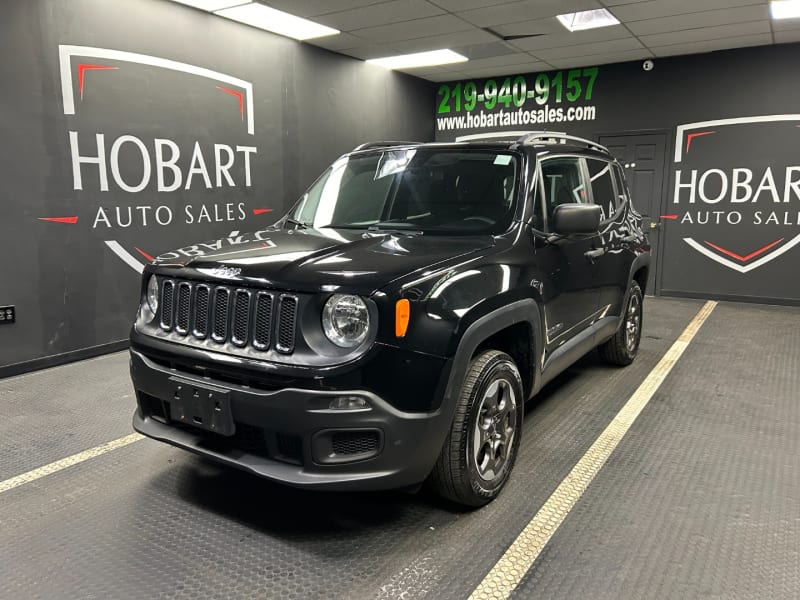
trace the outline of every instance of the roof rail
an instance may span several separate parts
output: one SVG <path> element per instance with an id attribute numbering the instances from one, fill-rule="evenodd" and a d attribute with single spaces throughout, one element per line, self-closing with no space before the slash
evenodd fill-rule
<path id="1" fill-rule="evenodd" d="M 477 134 L 473 134 L 456 137 L 454 142 L 479 142 L 495 140 L 508 141 L 516 141 L 522 136 L 524 136 L 535 132 L 527 131 L 504 131 L 500 132 L 486 132 Z"/>
<path id="2" fill-rule="evenodd" d="M 587 147 L 609 153 L 607 148 L 596 142 L 584 138 L 568 135 L 563 132 L 551 132 L 543 131 L 541 132 L 534 132 L 524 135 L 518 139 L 515 145 L 519 146 L 530 145 L 535 143 L 550 144 L 562 144 L 573 143 L 577 145 L 583 145 Z"/>
<path id="3" fill-rule="evenodd" d="M 354 148 L 352 152 L 370 149 L 384 148 L 400 146 L 413 146 L 422 144 L 422 142 L 404 141 L 377 141 L 371 142 L 364 143 Z"/>

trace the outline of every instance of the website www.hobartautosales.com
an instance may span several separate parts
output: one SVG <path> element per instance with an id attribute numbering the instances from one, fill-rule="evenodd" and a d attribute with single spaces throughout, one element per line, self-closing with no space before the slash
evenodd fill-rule
<path id="1" fill-rule="evenodd" d="M 486 113 L 482 111 L 476 114 L 469 113 L 463 116 L 437 117 L 437 130 L 442 131 L 464 129 L 486 128 L 570 122 L 596 120 L 596 106 L 575 106 L 566 108 L 560 107 L 556 108 L 545 106 L 535 109 L 502 110 L 494 113 Z"/>

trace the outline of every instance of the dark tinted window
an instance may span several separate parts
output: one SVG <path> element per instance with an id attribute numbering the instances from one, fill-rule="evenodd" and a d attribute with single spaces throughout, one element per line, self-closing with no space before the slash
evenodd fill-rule
<path id="1" fill-rule="evenodd" d="M 586 160 L 593 192 L 593 198 L 595 203 L 601 207 L 602 213 L 602 220 L 612 219 L 621 204 L 615 190 L 613 179 L 613 168 L 612 164 L 606 161 L 591 159 Z"/>
<path id="2" fill-rule="evenodd" d="M 452 234 L 493 233 L 506 230 L 512 221 L 518 167 L 516 158 L 510 153 L 482 151 L 412 148 L 371 153 L 346 157 L 338 161 L 309 189 L 292 212 L 292 218 L 316 227 L 351 228 L 403 228 Z"/>
<path id="3" fill-rule="evenodd" d="M 542 179 L 541 183 L 544 194 L 544 221 L 538 229 L 550 232 L 554 209 L 561 204 L 576 203 L 587 203 L 588 199 L 580 158 L 574 157 L 563 157 L 543 160 L 541 164 Z"/>

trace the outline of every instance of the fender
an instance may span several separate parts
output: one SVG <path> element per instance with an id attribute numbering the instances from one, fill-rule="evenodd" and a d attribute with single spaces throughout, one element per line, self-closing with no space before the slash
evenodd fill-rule
<path id="1" fill-rule="evenodd" d="M 527 323 L 531 326 L 533 336 L 531 354 L 534 365 L 518 365 L 519 368 L 533 368 L 531 392 L 538 389 L 541 375 L 537 366 L 539 362 L 539 353 L 542 347 L 541 334 L 541 314 L 539 304 L 531 298 L 519 300 L 497 309 L 479 318 L 468 327 L 460 339 L 454 356 L 441 407 L 451 414 L 455 409 L 455 405 L 472 356 L 480 343 L 503 329 L 518 323 Z"/>

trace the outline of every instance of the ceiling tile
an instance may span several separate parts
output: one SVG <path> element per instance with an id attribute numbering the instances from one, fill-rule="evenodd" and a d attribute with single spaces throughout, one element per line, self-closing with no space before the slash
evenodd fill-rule
<path id="1" fill-rule="evenodd" d="M 386 0 L 262 0 L 264 4 L 268 5 L 291 14 L 306 17 L 310 17 L 318 15 L 347 10 L 379 3 Z"/>
<path id="2" fill-rule="evenodd" d="M 587 44 L 622 39 L 633 39 L 629 31 L 621 25 L 571 33 L 567 31 L 560 32 L 553 34 L 515 40 L 508 42 L 515 47 L 528 52 L 535 52 L 544 49 Z"/>
<path id="3" fill-rule="evenodd" d="M 800 30 L 796 30 L 794 31 L 785 31 L 775 32 L 774 36 L 777 43 L 800 42 Z"/>
<path id="4" fill-rule="evenodd" d="M 435 82 L 447 82 L 451 81 L 464 80 L 469 78 L 469 77 L 459 72 L 453 72 L 447 73 L 443 72 L 438 74 L 423 76 L 424 79 Z"/>
<path id="5" fill-rule="evenodd" d="M 529 61 L 524 63 L 499 66 L 487 68 L 478 68 L 474 69 L 466 65 L 462 70 L 472 78 L 496 77 L 540 72 L 553 70 L 548 62 L 534 60 L 529 57 Z"/>
<path id="6" fill-rule="evenodd" d="M 536 60 L 529 54 L 521 52 L 519 53 L 474 60 L 472 60 L 460 66 L 462 71 L 474 71 L 497 67 L 504 67 L 533 62 Z"/>
<path id="7" fill-rule="evenodd" d="M 346 33 L 341 33 L 336 35 L 326 36 L 307 41 L 312 45 L 319 46 L 327 49 L 339 51 L 343 49 L 352 48 L 370 43 L 365 40 Z"/>
<path id="8" fill-rule="evenodd" d="M 800 19 L 789 19 L 787 20 L 778 20 L 772 22 L 772 28 L 775 32 L 782 31 L 794 31 L 800 29 Z"/>
<path id="9" fill-rule="evenodd" d="M 611 12 L 621 21 L 628 22 L 674 16 L 682 14 L 715 10 L 725 10 L 741 6 L 760 4 L 764 3 L 757 0 L 704 0 L 700 3 L 696 0 L 649 0 L 609 8 Z"/>
<path id="10" fill-rule="evenodd" d="M 538 50 L 532 53 L 536 58 L 551 62 L 556 59 L 563 59 L 567 58 L 616 53 L 643 49 L 642 44 L 633 37 L 625 39 L 608 41 L 604 42 Z"/>
<path id="11" fill-rule="evenodd" d="M 733 37 L 740 37 L 770 32 L 769 21 L 744 23 L 711 27 L 703 27 L 654 35 L 644 36 L 638 38 L 648 47 L 655 47 L 667 45 Z"/>
<path id="12" fill-rule="evenodd" d="M 424 0 L 393 0 L 388 2 L 319 16 L 316 21 L 324 25 L 336 28 L 342 31 L 348 31 L 428 17 L 445 13 L 442 9 L 431 4 Z"/>
<path id="13" fill-rule="evenodd" d="M 559 14 L 578 11 L 601 8 L 600 2 L 593 0 L 522 0 L 524 1 L 465 11 L 458 11 L 458 15 L 477 26 L 486 27 L 503 24 L 553 17 Z"/>
<path id="14" fill-rule="evenodd" d="M 481 8 L 503 4 L 507 4 L 515 0 L 428 0 L 433 4 L 440 6 L 442 8 L 451 12 L 455 12 Z"/>
<path id="15" fill-rule="evenodd" d="M 748 36 L 709 40 L 651 48 L 655 55 L 661 57 L 700 53 L 726 49 L 752 46 L 767 45 L 772 44 L 772 37 L 770 33 L 763 33 L 754 35 Z"/>
<path id="16" fill-rule="evenodd" d="M 356 58 L 364 60 L 375 58 L 380 58 L 399 54 L 400 52 L 392 46 L 376 44 L 370 44 L 354 48 L 339 50 L 340 53 Z"/>
<path id="17" fill-rule="evenodd" d="M 552 17 L 541 19 L 534 19 L 498 25 L 491 27 L 492 31 L 502 36 L 510 36 L 561 35 L 570 35 L 571 33 L 556 19 Z M 574 32 L 577 34 L 586 32 Z"/>
<path id="18" fill-rule="evenodd" d="M 355 30 L 353 33 L 360 37 L 377 42 L 387 42 L 387 43 L 467 30 L 471 29 L 469 24 L 451 15 L 442 15 L 432 17 L 388 25 Z"/>
<path id="19" fill-rule="evenodd" d="M 652 54 L 645 49 L 603 54 L 594 54 L 585 56 L 556 59 L 549 61 L 556 69 L 565 69 L 579 67 L 595 66 L 643 59 L 652 58 Z"/>
<path id="20" fill-rule="evenodd" d="M 394 42 L 391 44 L 403 52 L 410 53 L 447 48 L 454 49 L 457 47 L 469 47 L 473 45 L 479 47 L 491 43 L 496 42 L 497 38 L 489 33 L 479 29 L 472 28 L 466 31 L 462 31 L 432 36 L 428 36 Z"/>
<path id="21" fill-rule="evenodd" d="M 768 22 L 768 10 L 766 4 L 761 5 L 741 7 L 724 10 L 715 10 L 628 23 L 628 27 L 635 35 L 640 36 L 690 29 L 710 27 L 721 25 L 759 21 Z"/>

